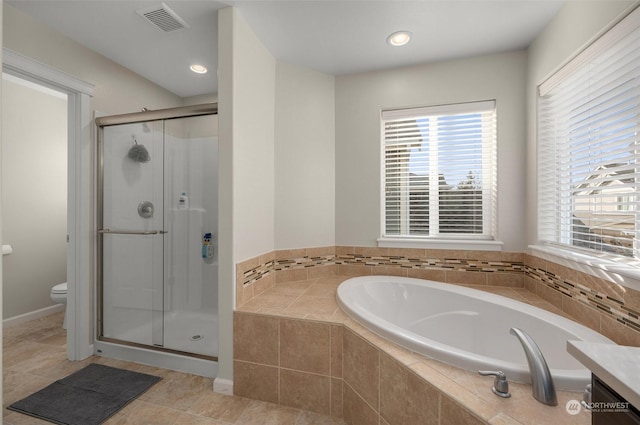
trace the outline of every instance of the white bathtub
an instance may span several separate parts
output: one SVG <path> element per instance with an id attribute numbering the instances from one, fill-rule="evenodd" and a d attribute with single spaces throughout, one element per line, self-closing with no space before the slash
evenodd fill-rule
<path id="1" fill-rule="evenodd" d="M 590 372 L 566 352 L 566 342 L 571 339 L 614 344 L 611 340 L 577 323 L 560 316 L 512 299 L 464 287 L 420 279 L 386 276 L 368 276 L 349 279 L 338 286 L 337 295 L 339 306 L 352 318 L 381 336 L 409 349 L 435 359 L 470 371 L 485 370 L 503 370 L 510 381 L 529 382 L 529 370 L 524 351 L 518 339 L 509 333 L 510 327 L 517 327 L 529 334 L 537 343 L 546 359 L 557 389 L 582 391 L 590 381 Z"/>

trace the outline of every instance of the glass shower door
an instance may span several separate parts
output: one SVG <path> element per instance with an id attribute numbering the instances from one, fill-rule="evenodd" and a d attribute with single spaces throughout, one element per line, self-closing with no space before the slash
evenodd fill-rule
<path id="1" fill-rule="evenodd" d="M 119 117 L 99 126 L 98 141 L 99 158 L 98 253 L 98 340 L 124 345 L 141 345 L 162 351 L 215 360 L 218 353 L 217 321 L 218 291 L 218 159 L 217 116 L 210 114 L 188 116 L 168 116 L 145 122 L 126 123 Z M 139 112 L 132 119 L 141 119 Z"/>
<path id="2" fill-rule="evenodd" d="M 159 121 L 104 127 L 102 160 L 103 214 L 100 232 L 102 240 L 102 307 L 101 337 L 138 344 L 163 346 L 163 320 L 164 250 L 166 231 L 164 227 L 164 146 L 163 123 Z"/>
<path id="3" fill-rule="evenodd" d="M 213 357 L 218 355 L 217 336 L 217 253 L 217 185 L 218 145 L 215 129 L 218 117 L 199 116 L 165 120 L 165 222 L 167 231 L 165 249 L 164 319 L 164 348 Z"/>

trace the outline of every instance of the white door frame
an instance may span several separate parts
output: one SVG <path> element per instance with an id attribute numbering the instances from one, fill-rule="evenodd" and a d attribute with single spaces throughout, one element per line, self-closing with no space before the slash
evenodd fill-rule
<path id="1" fill-rule="evenodd" d="M 92 209 L 94 157 L 92 153 L 91 136 L 92 123 L 90 116 L 90 97 L 93 93 L 94 86 L 71 75 L 3 47 L 2 57 L 3 71 L 21 78 L 64 92 L 68 95 L 68 186 L 67 219 L 68 244 L 67 249 L 67 279 L 68 285 L 67 308 L 67 356 L 69 360 L 81 360 L 93 354 L 92 328 L 93 330 L 91 288 L 95 280 L 93 261 L 95 242 L 93 227 L 95 222 Z"/>

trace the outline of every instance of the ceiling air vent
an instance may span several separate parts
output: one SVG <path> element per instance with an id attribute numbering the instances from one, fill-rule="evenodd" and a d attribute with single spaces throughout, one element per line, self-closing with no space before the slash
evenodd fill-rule
<path id="1" fill-rule="evenodd" d="M 169 32 L 185 28 L 189 28 L 188 24 L 164 3 L 159 5 L 139 10 L 136 12 L 162 31 Z"/>

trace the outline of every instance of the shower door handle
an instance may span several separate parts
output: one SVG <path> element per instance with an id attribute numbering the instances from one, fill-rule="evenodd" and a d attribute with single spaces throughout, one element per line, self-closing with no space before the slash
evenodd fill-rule
<path id="1" fill-rule="evenodd" d="M 106 228 L 108 229 L 102 229 L 98 230 L 98 233 L 103 234 L 110 234 L 133 235 L 148 235 L 165 234 L 169 231 L 159 230 L 140 231 L 128 230 L 113 230 Z"/>

